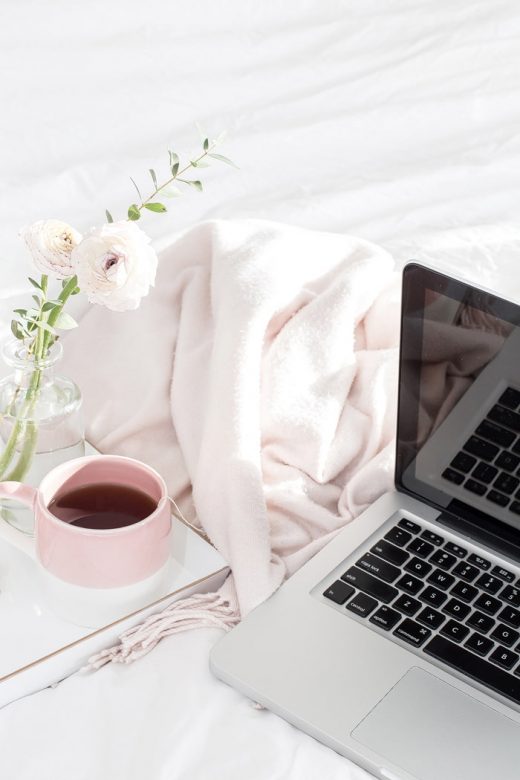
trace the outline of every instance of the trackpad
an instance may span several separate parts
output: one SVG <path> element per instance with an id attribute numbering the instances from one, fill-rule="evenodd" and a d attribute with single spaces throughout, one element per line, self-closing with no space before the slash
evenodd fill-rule
<path id="1" fill-rule="evenodd" d="M 518 780 L 520 773 L 520 726 L 512 720 L 419 668 L 413 668 L 400 680 L 352 732 L 352 737 L 391 762 L 421 780 L 489 780 L 494 777 L 503 780 Z"/>

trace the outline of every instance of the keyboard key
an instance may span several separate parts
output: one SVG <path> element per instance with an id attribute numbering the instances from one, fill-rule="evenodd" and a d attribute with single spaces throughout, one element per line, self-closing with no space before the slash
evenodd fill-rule
<path id="1" fill-rule="evenodd" d="M 469 648 L 479 655 L 484 656 L 488 654 L 494 646 L 494 643 L 489 639 L 477 633 L 473 633 L 464 645 Z"/>
<path id="2" fill-rule="evenodd" d="M 473 493 L 480 496 L 484 495 L 486 491 L 486 486 L 472 479 L 468 479 L 464 484 L 464 488 Z"/>
<path id="3" fill-rule="evenodd" d="M 465 444 L 463 448 L 465 451 L 483 460 L 491 462 L 495 458 L 499 451 L 497 446 L 475 436 L 472 436 Z"/>
<path id="4" fill-rule="evenodd" d="M 503 581 L 487 573 L 480 576 L 475 583 L 475 585 L 491 594 L 496 594 L 500 589 L 503 585 Z"/>
<path id="5" fill-rule="evenodd" d="M 480 573 L 479 569 L 473 566 L 466 562 L 459 562 L 454 569 L 452 573 L 460 577 L 468 582 L 472 582 Z"/>
<path id="6" fill-rule="evenodd" d="M 381 540 L 374 545 L 371 549 L 372 552 L 387 561 L 400 567 L 409 557 L 408 553 L 385 540 Z"/>
<path id="7" fill-rule="evenodd" d="M 500 601 L 493 597 L 483 593 L 474 603 L 474 607 L 487 613 L 487 614 L 494 615 L 502 605 Z"/>
<path id="8" fill-rule="evenodd" d="M 443 611 L 451 616 L 460 620 L 464 620 L 468 615 L 472 609 L 467 605 L 452 597 L 444 607 L 443 607 Z"/>
<path id="9" fill-rule="evenodd" d="M 342 580 L 384 603 L 388 603 L 394 599 L 399 594 L 396 588 L 355 567 L 351 567 L 348 571 L 343 574 L 341 578 Z"/>
<path id="10" fill-rule="evenodd" d="M 478 594 L 478 589 L 462 581 L 458 581 L 451 590 L 451 594 L 464 601 L 468 603 L 472 601 Z"/>
<path id="11" fill-rule="evenodd" d="M 394 632 L 394 635 L 407 642 L 417 647 L 421 646 L 431 635 L 432 631 L 424 627 L 407 617 L 397 628 Z"/>
<path id="12" fill-rule="evenodd" d="M 428 626 L 433 629 L 437 629 L 445 620 L 444 616 L 436 610 L 430 607 L 426 607 L 417 615 L 416 620 Z"/>
<path id="13" fill-rule="evenodd" d="M 401 570 L 394 566 L 367 552 L 355 565 L 387 582 L 392 582 L 398 578 L 401 574 Z"/>
<path id="14" fill-rule="evenodd" d="M 514 433 L 488 420 L 484 420 L 478 427 L 475 432 L 478 436 L 486 439 L 505 448 L 509 447 L 515 439 L 516 437 Z"/>
<path id="15" fill-rule="evenodd" d="M 468 556 L 468 562 L 484 570 L 488 570 L 491 566 L 490 561 L 474 553 L 473 553 Z"/>
<path id="16" fill-rule="evenodd" d="M 498 619 L 499 619 L 515 628 L 520 628 L 520 612 L 512 607 L 506 606 L 498 615 Z"/>
<path id="17" fill-rule="evenodd" d="M 443 593 L 439 590 L 431 586 L 427 586 L 420 595 L 420 599 L 424 602 L 430 605 L 435 606 L 440 606 L 446 601 L 447 595 Z"/>
<path id="18" fill-rule="evenodd" d="M 518 515 L 520 515 L 520 502 L 518 501 L 513 501 L 509 507 L 509 510 L 513 512 Z"/>
<path id="19" fill-rule="evenodd" d="M 431 553 L 434 549 L 434 546 L 430 543 L 420 538 L 416 538 L 408 545 L 407 550 L 414 553 L 422 558 L 427 558 Z"/>
<path id="20" fill-rule="evenodd" d="M 520 463 L 520 457 L 510 452 L 502 452 L 497 458 L 495 462 L 498 467 L 507 471 L 511 472 L 515 471 Z"/>
<path id="21" fill-rule="evenodd" d="M 497 491 L 492 489 L 488 493 L 486 497 L 488 500 L 502 507 L 506 507 L 510 500 L 508 497 Z"/>
<path id="22" fill-rule="evenodd" d="M 344 604 L 349 597 L 354 593 L 354 588 L 339 580 L 337 580 L 324 591 L 323 595 L 329 599 L 340 605 Z"/>
<path id="23" fill-rule="evenodd" d="M 507 647 L 511 647 L 520 637 L 520 633 L 505 625 L 499 623 L 490 636 L 490 638 Z"/>
<path id="24" fill-rule="evenodd" d="M 420 577 L 424 577 L 430 572 L 432 568 L 431 564 L 414 557 L 406 564 L 404 568 L 411 573 Z"/>
<path id="25" fill-rule="evenodd" d="M 385 536 L 386 540 L 400 547 L 404 546 L 411 540 L 412 536 L 411 534 L 403 529 L 396 526 L 389 531 Z"/>
<path id="26" fill-rule="evenodd" d="M 400 613 L 392 609 L 387 606 L 383 605 L 370 617 L 370 622 L 386 630 L 391 630 L 401 618 Z"/>
<path id="27" fill-rule="evenodd" d="M 436 546 L 442 545 L 444 541 L 443 537 L 428 529 L 427 529 L 422 532 L 421 537 L 422 538 Z"/>
<path id="28" fill-rule="evenodd" d="M 357 593 L 346 606 L 348 610 L 362 617 L 366 617 L 378 606 L 378 602 L 371 597 L 363 593 Z"/>
<path id="29" fill-rule="evenodd" d="M 421 530 L 421 526 L 407 518 L 403 518 L 399 521 L 398 525 L 413 534 L 418 534 Z"/>
<path id="30" fill-rule="evenodd" d="M 519 655 L 512 651 L 499 646 L 493 652 L 489 657 L 489 661 L 493 661 L 505 669 L 511 669 L 520 659 Z"/>
<path id="31" fill-rule="evenodd" d="M 491 571 L 492 575 L 499 577 L 509 583 L 514 581 L 515 575 L 511 572 L 497 565 L 495 565 Z"/>
<path id="32" fill-rule="evenodd" d="M 464 480 L 464 475 L 448 467 L 442 473 L 442 477 L 448 481 L 457 485 L 461 485 Z"/>
<path id="33" fill-rule="evenodd" d="M 455 582 L 455 578 L 452 575 L 448 574 L 440 569 L 436 569 L 428 576 L 428 582 L 439 588 L 443 590 L 447 590 Z"/>
<path id="34" fill-rule="evenodd" d="M 487 633 L 495 626 L 495 622 L 492 618 L 477 610 L 478 611 L 473 612 L 466 622 L 468 625 L 482 633 Z"/>
<path id="35" fill-rule="evenodd" d="M 451 462 L 450 466 L 454 469 L 465 474 L 469 472 L 474 466 L 477 462 L 477 459 L 467 453 L 460 451 Z"/>
<path id="36" fill-rule="evenodd" d="M 396 584 L 396 586 L 410 594 L 414 595 L 419 592 L 423 586 L 423 582 L 415 577 L 405 574 Z"/>
<path id="37" fill-rule="evenodd" d="M 518 433 L 520 430 L 520 415 L 510 410 L 496 404 L 490 411 L 487 416 L 488 419 L 501 425 L 509 428 Z"/>
<path id="38" fill-rule="evenodd" d="M 422 605 L 419 601 L 409 596 L 403 594 L 394 602 L 393 607 L 408 616 L 413 616 L 418 610 Z"/>
<path id="39" fill-rule="evenodd" d="M 506 585 L 499 595 L 503 600 L 516 607 L 520 607 L 520 590 L 510 585 Z"/>
<path id="40" fill-rule="evenodd" d="M 454 620 L 450 620 L 441 628 L 441 633 L 454 641 L 459 642 L 463 640 L 469 633 L 470 629 Z"/>
<path id="41" fill-rule="evenodd" d="M 520 705 L 520 679 L 516 679 L 511 675 L 494 665 L 470 652 L 461 646 L 439 635 L 435 635 L 425 647 L 424 652 L 439 660 Z"/>
<path id="42" fill-rule="evenodd" d="M 499 472 L 498 468 L 482 462 L 480 462 L 476 467 L 472 473 L 472 477 L 487 485 L 496 477 Z"/>
<path id="43" fill-rule="evenodd" d="M 493 487 L 505 494 L 510 495 L 517 489 L 520 484 L 520 479 L 517 478 L 505 472 L 501 472 L 494 482 Z"/>
<path id="44" fill-rule="evenodd" d="M 464 558 L 467 554 L 467 550 L 459 545 L 455 543 L 451 542 L 447 542 L 444 547 L 444 550 L 460 558 Z"/>
<path id="45" fill-rule="evenodd" d="M 440 567 L 445 570 L 448 570 L 456 563 L 457 559 L 455 556 L 443 550 L 437 549 L 429 559 L 430 562 Z"/>
<path id="46" fill-rule="evenodd" d="M 512 388 L 507 388 L 504 392 L 499 399 L 499 404 L 508 408 L 514 410 L 520 405 L 520 392 Z"/>

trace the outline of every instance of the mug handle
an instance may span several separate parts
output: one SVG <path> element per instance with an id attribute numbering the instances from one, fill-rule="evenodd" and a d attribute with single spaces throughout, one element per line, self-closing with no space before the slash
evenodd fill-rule
<path id="1" fill-rule="evenodd" d="M 36 557 L 34 537 L 25 534 L 0 517 L 0 537 L 10 544 L 33 558 Z M 24 504 L 33 510 L 38 492 L 36 488 L 18 482 L 10 481 L 5 482 L 0 482 L 0 499 L 4 498 L 18 501 Z"/>

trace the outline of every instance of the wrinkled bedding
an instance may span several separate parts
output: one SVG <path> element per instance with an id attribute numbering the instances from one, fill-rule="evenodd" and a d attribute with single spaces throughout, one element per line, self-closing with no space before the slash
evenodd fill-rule
<path id="1" fill-rule="evenodd" d="M 45 3 L 5 0 L 0 11 L 1 115 L 0 176 L 0 338 L 8 334 L 10 309 L 24 301 L 29 262 L 16 233 L 21 226 L 41 217 L 61 217 L 82 230 L 103 220 L 105 207 L 122 216 L 133 197 L 128 175 L 142 178 L 149 167 L 161 170 L 168 147 L 189 153 L 197 146 L 196 120 L 212 135 L 227 128 L 230 137 L 223 151 L 239 164 L 240 172 L 223 166 L 207 171 L 207 193 L 174 200 L 170 214 L 148 216 L 145 227 L 159 244 L 175 230 L 207 218 L 256 217 L 328 231 L 351 233 L 379 244 L 394 255 L 397 268 L 411 257 L 456 272 L 520 300 L 520 232 L 518 221 L 520 198 L 520 8 L 510 0 L 489 3 L 403 0 L 352 2 L 299 0 L 289 4 L 230 0 L 220 3 L 102 2 L 95 0 L 81 6 L 60 0 Z M 247 700 L 209 675 L 207 655 L 219 632 L 207 629 L 166 639 L 148 656 L 129 668 L 110 665 L 92 676 L 77 675 L 0 711 L 0 772 L 5 780 L 88 778 L 137 780 L 306 778 L 359 779 L 367 774 L 266 711 L 257 711 Z"/>

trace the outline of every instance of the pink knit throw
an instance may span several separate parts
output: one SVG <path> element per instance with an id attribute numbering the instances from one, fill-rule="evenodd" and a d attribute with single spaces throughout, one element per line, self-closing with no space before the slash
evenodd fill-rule
<path id="1" fill-rule="evenodd" d="M 156 288 L 137 311 L 118 315 L 94 306 L 67 340 L 65 369 L 80 385 L 84 394 L 89 439 L 103 452 L 121 453 L 147 461 L 161 472 L 183 513 L 197 522 L 230 564 L 232 572 L 219 594 L 198 595 L 175 603 L 122 636 L 118 645 L 92 658 L 92 667 L 113 660 L 129 663 L 153 648 L 162 637 L 194 626 L 213 625 L 227 629 L 267 597 L 344 526 L 391 485 L 395 418 L 399 291 L 391 257 L 381 249 L 360 239 L 253 220 L 204 223 L 179 236 L 163 249 Z"/>

